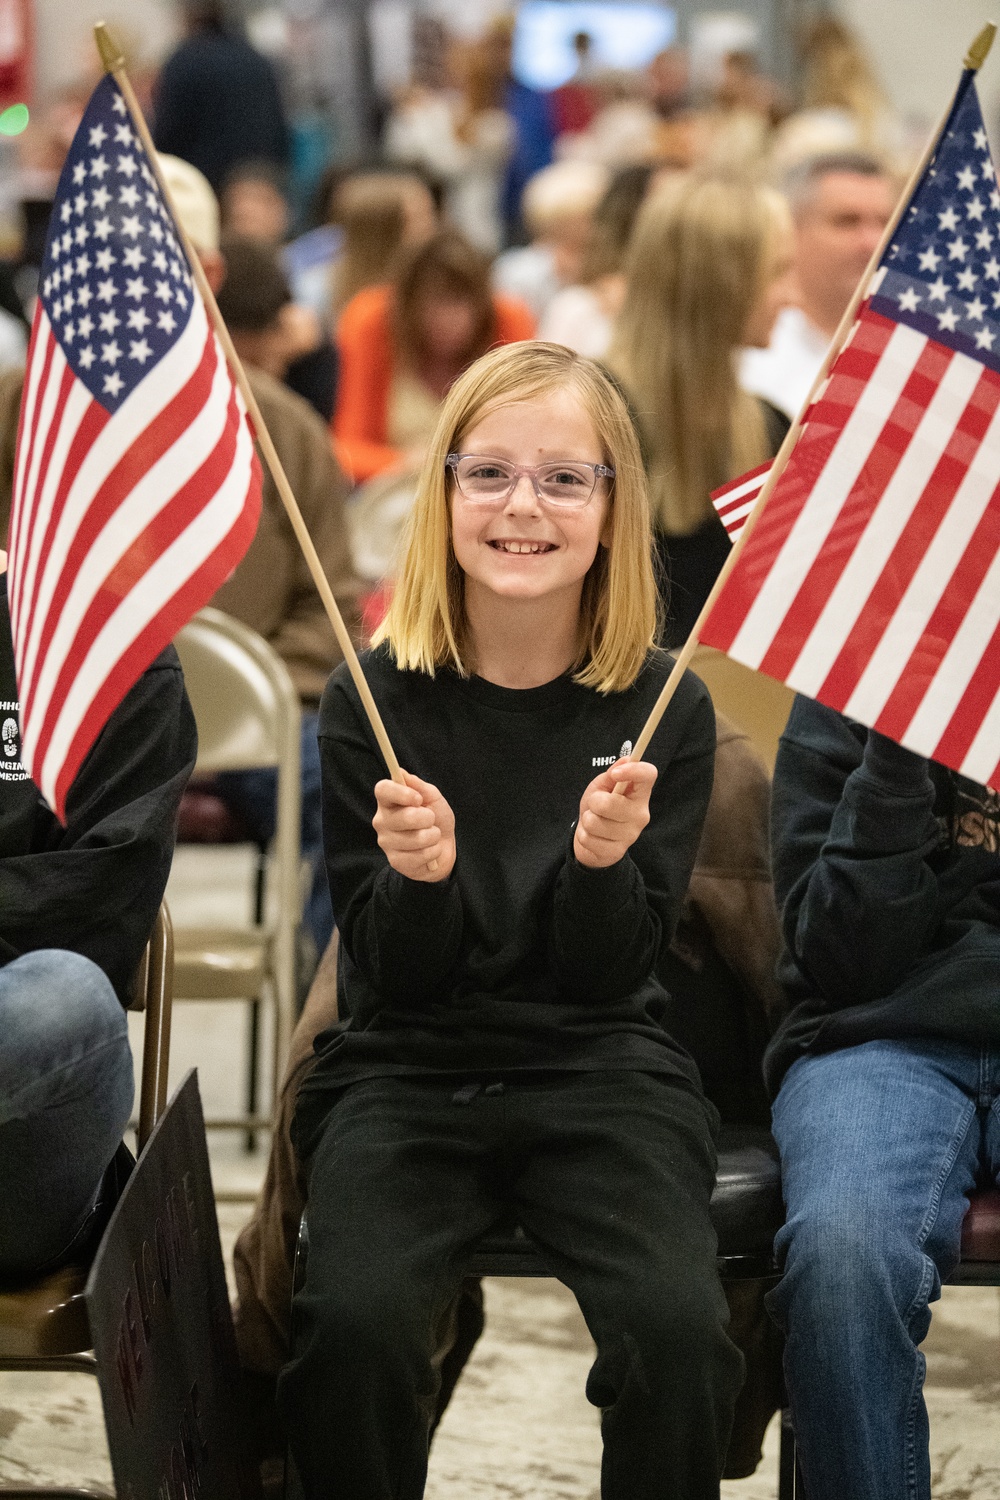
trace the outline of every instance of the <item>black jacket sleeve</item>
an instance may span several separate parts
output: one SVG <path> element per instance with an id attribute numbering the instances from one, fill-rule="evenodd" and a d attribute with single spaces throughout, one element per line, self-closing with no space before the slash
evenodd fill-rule
<path id="1" fill-rule="evenodd" d="M 939 921 L 939 882 L 928 859 L 940 841 L 933 810 L 935 792 L 925 761 L 880 735 L 866 731 L 816 702 L 801 698 L 796 701 L 779 748 L 772 794 L 772 843 L 776 892 L 788 954 L 810 987 L 833 1007 L 854 1005 L 891 993 L 930 947 Z"/>
<path id="2" fill-rule="evenodd" d="M 651 820 L 629 852 L 613 866 L 596 870 L 578 863 L 571 848 L 557 883 L 553 907 L 552 962 L 559 987 L 584 1003 L 617 1002 L 638 990 L 654 974 L 661 955 L 672 940 L 690 878 L 712 789 L 715 737 L 714 714 L 709 696 L 699 685 L 679 723 L 664 724 L 654 737 L 648 755 L 659 769 L 650 802 Z"/>
<path id="3" fill-rule="evenodd" d="M 174 845 L 177 807 L 196 758 L 196 731 L 178 659 L 171 646 L 148 668 L 111 716 L 74 779 L 67 800 L 67 824 L 64 829 L 39 797 L 29 851 L 0 858 L 0 963 L 41 948 L 65 948 L 91 959 L 107 974 L 123 1004 L 128 1002 L 132 978 L 156 917 L 168 877 Z"/>
<path id="4" fill-rule="evenodd" d="M 441 984 L 458 955 L 462 934 L 462 902 L 454 875 L 440 882 L 414 882 L 391 868 L 378 844 L 372 822 L 376 809 L 374 785 L 388 774 L 345 684 L 331 680 L 324 701 L 320 742 L 323 788 L 324 848 L 333 909 L 343 950 L 387 1006 L 415 1006 L 429 999 Z"/>

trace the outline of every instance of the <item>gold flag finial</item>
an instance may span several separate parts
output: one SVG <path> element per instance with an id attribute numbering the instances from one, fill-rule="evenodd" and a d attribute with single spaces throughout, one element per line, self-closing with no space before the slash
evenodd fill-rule
<path id="1" fill-rule="evenodd" d="M 105 71 L 111 73 L 124 67 L 125 60 L 120 48 L 113 39 L 105 23 L 101 21 L 94 25 L 95 40 Z"/>
<path id="2" fill-rule="evenodd" d="M 979 33 L 970 48 L 964 61 L 964 68 L 978 72 L 988 55 L 993 43 L 997 30 L 996 23 L 988 22 Z"/>

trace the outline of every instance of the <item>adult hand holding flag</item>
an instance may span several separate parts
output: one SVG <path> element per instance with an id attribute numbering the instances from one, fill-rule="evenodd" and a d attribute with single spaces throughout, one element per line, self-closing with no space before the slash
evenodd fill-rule
<path id="1" fill-rule="evenodd" d="M 22 717 L 22 756 L 25 767 L 61 820 L 72 778 L 113 710 L 152 660 L 229 575 L 251 542 L 259 517 L 261 478 L 245 408 L 188 267 L 177 228 L 118 85 L 105 76 L 92 95 L 62 171 L 51 218 L 28 357 L 15 466 L 9 546 L 8 592 Z"/>

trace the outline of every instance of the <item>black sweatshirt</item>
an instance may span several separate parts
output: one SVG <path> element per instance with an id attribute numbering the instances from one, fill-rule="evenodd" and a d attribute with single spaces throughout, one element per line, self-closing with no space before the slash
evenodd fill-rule
<path id="1" fill-rule="evenodd" d="M 673 663 L 655 652 L 630 690 L 603 696 L 564 677 L 537 688 L 513 690 L 443 669 L 434 676 L 397 670 L 385 647 L 364 657 L 364 668 L 402 766 L 438 787 L 456 814 L 457 861 L 451 876 L 437 884 L 411 881 L 390 868 L 373 832 L 374 783 L 388 774 L 346 668 L 337 668 L 326 690 L 320 716 L 325 848 L 334 911 L 340 933 L 339 1012 L 351 1020 L 318 1038 L 319 1064 L 304 1089 L 314 1094 L 372 1074 L 416 1072 L 494 1073 L 507 1069 L 640 1069 L 698 1078 L 692 1062 L 659 1025 L 666 996 L 654 973 L 659 955 L 670 942 L 689 880 L 712 783 L 715 723 L 709 696 L 697 677 L 686 674 L 646 754 L 660 769 L 651 800 L 651 822 L 623 860 L 602 871 L 581 866 L 572 852 L 573 832 L 583 789 L 637 736 Z"/>
<path id="2" fill-rule="evenodd" d="M 168 877 L 174 844 L 177 806 L 196 757 L 196 731 L 178 659 L 172 647 L 157 658 L 114 711 L 80 768 L 67 796 L 67 827 L 62 827 L 20 765 L 19 719 L 5 573 L 0 582 L 0 966 L 30 951 L 46 948 L 68 949 L 89 958 L 107 974 L 123 1003 L 128 1003 L 132 977 L 153 925 Z"/>
<path id="3" fill-rule="evenodd" d="M 772 842 L 776 897 L 781 907 L 785 950 L 778 969 L 792 1008 L 769 1045 L 764 1067 L 770 1092 L 775 1093 L 787 1068 L 804 1052 L 824 1052 L 870 1040 L 929 1036 L 978 1045 L 1000 1045 L 1000 800 L 995 793 L 920 758 L 810 699 L 798 698 L 779 747 L 772 794 Z"/>

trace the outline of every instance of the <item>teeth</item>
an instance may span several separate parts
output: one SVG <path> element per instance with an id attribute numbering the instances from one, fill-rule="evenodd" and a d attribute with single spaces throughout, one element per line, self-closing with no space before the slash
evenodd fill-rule
<path id="1" fill-rule="evenodd" d="M 499 544 L 500 548 L 508 553 L 521 554 L 525 554 L 536 553 L 542 550 L 542 544 L 538 543 L 507 541 L 500 540 Z"/>

